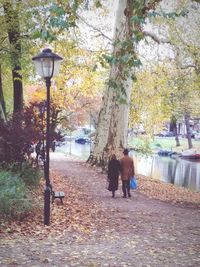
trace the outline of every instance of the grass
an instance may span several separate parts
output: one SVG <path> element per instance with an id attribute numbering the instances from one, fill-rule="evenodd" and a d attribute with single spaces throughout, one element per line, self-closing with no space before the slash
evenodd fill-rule
<path id="1" fill-rule="evenodd" d="M 129 145 L 141 151 L 146 151 L 146 153 L 147 153 L 152 150 L 152 151 L 157 150 L 161 150 L 159 149 L 166 150 L 171 150 L 177 152 L 181 152 L 185 150 L 188 150 L 188 142 L 186 138 L 181 138 L 179 139 L 180 143 L 180 146 L 178 147 L 176 146 L 176 142 L 174 137 L 155 137 L 153 141 L 151 138 L 151 140 L 146 137 L 147 136 L 142 136 L 140 137 L 133 137 L 129 139 Z M 200 150 L 200 140 L 196 140 L 192 139 L 193 148 L 198 150 L 199 152 Z"/>
<path id="2" fill-rule="evenodd" d="M 188 149 L 188 142 L 186 138 L 181 138 L 179 139 L 180 143 L 180 146 L 178 147 L 176 146 L 176 142 L 174 138 L 166 138 L 160 137 L 162 138 L 156 138 L 152 144 L 153 145 L 155 146 L 155 144 L 160 144 L 162 149 L 170 150 L 178 152 L 181 152 Z M 193 148 L 200 150 L 200 141 L 192 139 Z"/>

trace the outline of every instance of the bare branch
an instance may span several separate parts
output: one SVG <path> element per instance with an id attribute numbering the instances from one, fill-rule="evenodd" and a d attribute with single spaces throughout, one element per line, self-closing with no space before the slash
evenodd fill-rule
<path id="1" fill-rule="evenodd" d="M 112 42 L 112 39 L 106 35 L 99 29 L 94 26 L 86 21 L 85 19 L 80 16 L 77 17 L 82 21 L 88 26 L 94 30 L 100 33 L 100 35 Z"/>
<path id="2" fill-rule="evenodd" d="M 181 66 L 180 68 L 182 69 L 195 68 L 196 70 L 196 66 L 193 64 L 189 64 L 185 66 Z"/>
<path id="3" fill-rule="evenodd" d="M 156 35 L 154 33 L 146 32 L 148 31 L 143 31 L 143 33 L 144 35 L 149 37 L 156 42 L 160 44 L 162 43 L 166 43 L 171 44 L 171 42 L 170 41 L 166 39 L 160 38 Z"/>

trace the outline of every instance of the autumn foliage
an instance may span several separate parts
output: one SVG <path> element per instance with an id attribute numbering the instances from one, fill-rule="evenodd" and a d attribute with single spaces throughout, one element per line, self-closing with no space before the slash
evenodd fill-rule
<path id="1" fill-rule="evenodd" d="M 29 119 L 23 114 L 18 113 L 12 117 L 5 123 L 1 120 L 0 127 L 1 138 L 0 147 L 0 161 L 3 162 L 10 164 L 12 163 L 19 164 L 26 160 L 27 154 L 28 156 L 31 152 L 31 145 L 33 141 L 37 138 L 35 129 L 33 125 Z"/>

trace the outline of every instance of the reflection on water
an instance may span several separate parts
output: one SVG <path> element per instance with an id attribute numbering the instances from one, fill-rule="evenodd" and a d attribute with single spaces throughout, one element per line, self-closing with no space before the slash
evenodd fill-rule
<path id="1" fill-rule="evenodd" d="M 74 155 L 78 157 L 80 157 L 80 159 L 87 160 L 88 156 L 89 158 L 90 150 L 90 144 L 79 144 L 73 141 L 72 142 L 68 141 L 63 145 L 59 147 L 56 147 L 56 151 L 62 152 L 62 153 L 66 154 L 70 154 Z"/>
<path id="2" fill-rule="evenodd" d="M 193 162 L 181 159 L 173 159 L 169 157 L 161 157 L 157 155 L 150 157 L 141 157 L 135 154 L 133 154 L 134 161 L 136 169 L 136 173 L 142 174 L 165 182 L 174 184 L 180 186 L 186 187 L 192 190 L 196 191 L 200 191 L 200 162 Z M 56 150 L 62 152 L 66 154 L 71 154 L 81 158 L 86 161 L 89 156 L 90 152 L 90 144 L 84 144 L 84 145 L 73 142 L 68 142 L 60 147 L 57 147 Z"/>
<path id="3" fill-rule="evenodd" d="M 175 159 L 168 157 L 161 157 L 157 155 L 152 157 L 140 157 L 136 155 L 133 155 L 134 160 L 137 173 L 152 177 L 152 178 L 161 180 L 162 181 L 180 186 L 186 187 L 194 191 L 200 191 L 200 162 L 195 162 L 184 160 L 179 158 Z"/>

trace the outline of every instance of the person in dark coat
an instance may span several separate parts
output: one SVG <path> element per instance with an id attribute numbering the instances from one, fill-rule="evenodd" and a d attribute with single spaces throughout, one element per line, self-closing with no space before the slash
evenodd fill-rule
<path id="1" fill-rule="evenodd" d="M 41 155 L 41 148 L 42 144 L 40 140 L 39 141 L 36 145 L 35 147 L 36 157 L 36 161 L 38 164 L 40 153 Z"/>
<path id="2" fill-rule="evenodd" d="M 120 171 L 120 162 L 116 159 L 116 155 L 114 153 L 111 157 L 111 159 L 108 164 L 108 179 L 109 183 L 108 190 L 112 192 L 112 196 L 114 199 L 115 195 L 115 191 L 118 190 L 118 183 Z"/>

